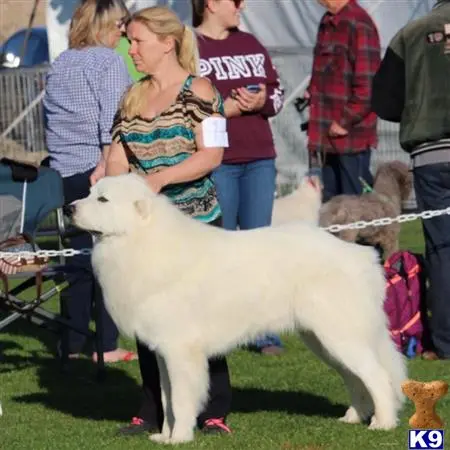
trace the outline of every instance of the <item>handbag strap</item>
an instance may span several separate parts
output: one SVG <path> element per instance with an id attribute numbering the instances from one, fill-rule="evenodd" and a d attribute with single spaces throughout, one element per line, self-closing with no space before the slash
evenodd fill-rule
<path id="1" fill-rule="evenodd" d="M 141 170 L 148 175 L 148 171 L 142 164 L 131 149 L 124 136 L 123 133 L 119 133 L 121 143 L 122 143 L 126 156 L 129 162 L 136 168 Z"/>

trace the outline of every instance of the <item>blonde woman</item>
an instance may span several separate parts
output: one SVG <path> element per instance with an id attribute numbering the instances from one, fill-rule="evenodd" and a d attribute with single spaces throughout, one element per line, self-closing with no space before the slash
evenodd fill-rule
<path id="1" fill-rule="evenodd" d="M 59 171 L 63 179 L 65 200 L 68 204 L 89 194 L 90 177 L 96 178 L 104 173 L 104 163 L 96 165 L 108 153 L 111 142 L 110 129 L 121 98 L 131 82 L 123 59 L 114 50 L 124 30 L 123 24 L 128 12 L 110 0 L 103 1 L 87 0 L 77 8 L 72 19 L 69 36 L 69 49 L 63 52 L 54 62 L 48 74 L 44 102 L 46 121 L 45 129 L 51 167 Z M 104 307 L 99 288 L 95 290 L 99 294 L 94 297 L 94 279 L 90 265 L 90 258 L 86 256 L 71 257 L 71 264 L 78 268 L 76 281 L 69 279 L 70 285 L 65 294 L 68 311 L 72 325 L 82 331 L 87 332 L 91 316 L 92 302 L 101 302 L 103 345 L 105 363 L 134 359 L 137 355 L 117 347 L 118 331 Z M 82 352 L 85 338 L 81 333 L 69 332 L 69 357 L 76 358 Z M 88 234 L 82 234 L 71 239 L 71 246 L 77 249 L 92 247 L 92 240 Z M 93 359 L 97 360 L 97 353 L 93 352 Z M 92 173 L 97 165 L 97 171 Z"/>
<path id="2" fill-rule="evenodd" d="M 207 79 L 196 77 L 198 62 L 195 35 L 189 27 L 185 27 L 170 9 L 163 7 L 150 7 L 134 14 L 127 26 L 127 34 L 131 44 L 129 52 L 138 70 L 149 75 L 133 86 L 124 97 L 113 127 L 113 141 L 106 165 L 106 176 L 126 173 L 130 170 L 140 173 L 154 191 L 166 195 L 179 209 L 195 219 L 216 226 L 221 226 L 221 212 L 214 185 L 210 177 L 211 171 L 220 165 L 227 141 L 223 105 L 220 95 Z M 138 351 L 143 383 L 143 400 L 140 411 L 129 426 L 121 430 L 122 434 L 134 434 L 162 427 L 162 411 L 158 369 L 155 354 L 143 343 L 138 343 Z M 231 432 L 224 421 L 230 409 L 231 391 L 227 364 L 225 358 L 217 358 L 209 361 L 211 383 L 209 403 L 198 418 L 198 425 L 205 432 Z M 184 338 L 180 329 L 180 339 Z M 208 298 L 200 299 L 207 302 Z"/>

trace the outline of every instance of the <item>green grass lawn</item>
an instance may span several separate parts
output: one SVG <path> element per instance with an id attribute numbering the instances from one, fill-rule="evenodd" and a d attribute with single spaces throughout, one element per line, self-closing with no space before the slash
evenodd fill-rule
<path id="1" fill-rule="evenodd" d="M 21 321 L 7 328 L 7 333 L 0 334 L 0 400 L 3 406 L 3 415 L 0 419 L 0 450 L 23 450 L 104 449 L 113 450 L 162 448 L 145 437 L 121 438 L 115 436 L 116 429 L 136 413 L 140 394 L 138 362 L 120 363 L 109 368 L 106 381 L 102 384 L 95 381 L 95 366 L 87 359 L 72 362 L 69 374 L 62 374 L 54 357 L 56 336 Z M 240 350 L 233 352 L 229 358 L 233 388 L 233 409 L 228 421 L 234 430 L 231 436 L 198 436 L 194 443 L 181 446 L 186 449 L 318 450 L 325 449 L 407 449 L 408 419 L 414 410 L 409 402 L 403 411 L 399 428 L 392 432 L 369 431 L 365 425 L 348 425 L 339 423 L 336 418 L 344 413 L 348 400 L 340 378 L 308 352 L 294 336 L 284 338 L 286 352 L 280 357 L 265 357 Z M 409 363 L 410 377 L 421 380 L 442 379 L 448 381 L 450 377 L 447 362 L 426 362 L 416 359 Z M 422 251 L 423 243 L 418 222 L 403 226 L 401 243 L 403 248 Z M 449 397 L 439 401 L 438 412 L 442 417 L 450 419 L 450 402 Z M 133 342 L 123 341 L 124 346 L 134 348 Z"/>

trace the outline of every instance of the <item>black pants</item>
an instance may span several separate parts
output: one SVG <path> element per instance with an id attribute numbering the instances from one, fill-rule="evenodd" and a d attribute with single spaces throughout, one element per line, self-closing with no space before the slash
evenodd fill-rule
<path id="1" fill-rule="evenodd" d="M 78 255 L 69 259 L 68 263 L 73 269 L 74 273 L 67 276 L 69 287 L 61 293 L 65 300 L 69 319 L 74 326 L 83 331 L 88 332 L 93 303 L 100 302 L 103 341 L 103 351 L 107 352 L 117 349 L 118 330 L 104 306 L 101 290 L 94 278 L 90 256 Z M 93 170 L 63 178 L 65 204 L 69 204 L 88 195 L 90 186 L 89 177 Z M 69 353 L 80 353 L 87 338 L 83 335 L 70 330 L 68 339 L 69 347 Z M 92 237 L 87 233 L 78 233 L 70 239 L 70 246 L 75 249 L 92 248 Z"/>
<path id="2" fill-rule="evenodd" d="M 429 282 L 429 290 L 427 298 L 429 308 L 431 312 L 430 325 L 431 339 L 437 353 L 440 357 L 450 358 L 450 216 L 447 214 L 422 221 L 426 248 L 426 259 Z M 450 163 L 441 163 L 414 168 L 414 184 L 417 203 L 420 211 L 445 208 L 450 207 Z"/>
<path id="3" fill-rule="evenodd" d="M 161 430 L 163 419 L 163 410 L 161 400 L 160 380 L 156 357 L 155 353 L 149 350 L 147 346 L 137 342 L 140 369 L 143 382 L 143 390 L 142 401 L 138 416 L 151 424 L 151 426 Z M 225 358 L 215 358 L 209 360 L 210 391 L 209 400 L 203 412 L 199 415 L 198 420 L 199 427 L 206 419 L 213 418 L 226 417 L 229 413 L 231 406 L 231 388 L 227 363 Z"/>
<path id="4" fill-rule="evenodd" d="M 151 426 L 161 430 L 163 422 L 163 411 L 161 399 L 161 393 L 159 372 L 155 353 L 149 350 L 147 346 L 137 341 L 137 346 L 141 376 L 143 381 L 143 390 L 142 401 L 138 416 L 151 424 Z M 218 358 L 213 358 L 208 361 L 210 382 L 209 399 L 205 408 L 197 418 L 198 424 L 200 427 L 206 419 L 225 417 L 229 414 L 231 407 L 231 387 L 227 362 L 224 356 Z M 220 219 L 210 224 L 214 226 L 221 226 L 221 221 Z"/>
<path id="5" fill-rule="evenodd" d="M 361 195 L 363 187 L 359 177 L 363 178 L 371 187 L 373 183 L 373 178 L 370 171 L 371 149 L 368 149 L 362 152 L 351 154 L 327 154 L 324 161 L 322 172 L 324 188 L 323 193 L 323 201 L 326 202 L 335 196 L 343 194 L 352 195 Z"/>

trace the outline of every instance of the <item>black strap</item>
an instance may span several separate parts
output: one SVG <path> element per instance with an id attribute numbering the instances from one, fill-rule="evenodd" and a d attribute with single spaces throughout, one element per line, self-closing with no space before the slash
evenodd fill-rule
<path id="1" fill-rule="evenodd" d="M 123 134 L 119 133 L 121 143 L 122 143 L 126 156 L 129 162 L 136 168 L 142 170 L 144 173 L 148 174 L 148 170 L 144 167 L 140 161 L 136 156 L 129 146 Z"/>

